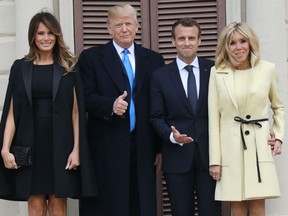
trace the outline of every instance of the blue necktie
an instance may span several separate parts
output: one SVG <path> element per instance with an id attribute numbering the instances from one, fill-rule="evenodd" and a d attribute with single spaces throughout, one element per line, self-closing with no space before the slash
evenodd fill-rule
<path id="1" fill-rule="evenodd" d="M 130 101 L 129 113 L 130 117 L 130 132 L 134 130 L 136 121 L 135 111 L 135 107 L 133 99 L 133 90 L 134 76 L 133 69 L 131 65 L 131 63 L 128 57 L 128 53 L 129 53 L 128 49 L 125 49 L 122 51 L 123 53 L 122 61 L 124 66 L 129 80 L 130 86 L 130 90 L 131 94 Z"/>
<path id="2" fill-rule="evenodd" d="M 187 82 L 187 86 L 188 98 L 194 114 L 196 114 L 197 100 L 197 89 L 196 85 L 195 76 L 193 72 L 193 66 L 191 65 L 186 65 L 185 68 L 189 73 Z"/>

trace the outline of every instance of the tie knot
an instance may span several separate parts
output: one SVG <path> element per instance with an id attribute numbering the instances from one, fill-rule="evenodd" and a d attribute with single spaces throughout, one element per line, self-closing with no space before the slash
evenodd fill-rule
<path id="1" fill-rule="evenodd" d="M 192 72 L 193 72 L 193 65 L 186 65 L 185 68 L 189 73 Z"/>
<path id="2" fill-rule="evenodd" d="M 123 52 L 126 56 L 129 52 L 129 50 L 128 49 L 123 49 L 122 53 Z"/>

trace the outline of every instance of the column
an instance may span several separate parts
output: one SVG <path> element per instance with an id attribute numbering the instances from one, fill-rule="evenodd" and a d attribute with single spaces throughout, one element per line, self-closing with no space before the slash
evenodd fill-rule
<path id="1" fill-rule="evenodd" d="M 42 11 L 40 10 L 44 9 L 52 13 L 53 13 L 53 0 L 24 0 L 26 1 L 20 0 L 15 0 L 15 8 L 16 40 L 16 58 L 20 58 L 24 57 L 24 55 L 28 53 L 29 49 L 28 42 L 28 33 L 29 23 L 31 19 L 36 13 Z"/>

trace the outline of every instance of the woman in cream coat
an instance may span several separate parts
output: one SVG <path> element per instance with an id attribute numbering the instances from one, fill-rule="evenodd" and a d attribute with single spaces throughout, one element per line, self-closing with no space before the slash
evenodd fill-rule
<path id="1" fill-rule="evenodd" d="M 241 215 L 246 216 L 248 211 L 253 215 L 265 215 L 265 198 L 275 198 L 280 196 L 280 190 L 273 155 L 280 154 L 284 131 L 284 106 L 280 99 L 278 88 L 278 80 L 274 64 L 266 61 L 260 60 L 259 51 L 259 41 L 253 30 L 245 23 L 238 23 L 234 22 L 224 28 L 219 38 L 216 53 L 216 58 L 215 65 L 211 70 L 208 101 L 209 105 L 209 143 L 210 165 L 210 174 L 217 182 L 215 194 L 215 200 L 232 201 L 231 204 L 233 215 Z M 275 134 L 275 142 L 271 149 L 267 143 L 270 137 L 269 130 L 268 113 L 269 105 L 273 112 L 273 118 L 272 129 Z"/>

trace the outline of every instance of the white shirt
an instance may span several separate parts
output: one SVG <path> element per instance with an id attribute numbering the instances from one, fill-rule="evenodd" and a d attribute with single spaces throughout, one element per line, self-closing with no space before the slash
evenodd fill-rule
<path id="1" fill-rule="evenodd" d="M 134 43 L 132 43 L 132 45 L 128 48 L 127 48 L 129 52 L 128 54 L 128 58 L 129 58 L 133 71 L 134 75 L 135 78 L 135 56 L 134 49 L 135 51 Z M 121 47 L 113 40 L 113 44 L 121 60 L 123 59 L 123 52 L 121 52 L 125 49 Z"/>
<path id="2" fill-rule="evenodd" d="M 188 97 L 187 86 L 188 83 L 187 82 L 189 73 L 185 68 L 185 67 L 187 64 L 178 58 L 178 56 L 177 55 L 176 61 L 181 79 L 183 87 L 185 91 L 186 95 L 186 97 Z M 197 91 L 197 98 L 199 98 L 200 84 L 200 71 L 198 58 L 197 55 L 191 64 L 193 67 L 193 71 L 195 78 L 196 85 Z M 170 137 L 170 141 L 175 144 L 184 145 L 181 143 L 177 143 L 175 140 L 173 136 L 173 132 L 171 132 Z"/>
<path id="3" fill-rule="evenodd" d="M 189 73 L 185 68 L 185 67 L 187 64 L 185 63 L 177 57 L 176 60 L 176 61 L 178 68 L 179 72 L 182 82 L 186 95 L 186 97 L 188 97 L 187 88 L 187 81 Z M 197 92 L 197 98 L 199 98 L 200 80 L 200 70 L 199 66 L 198 57 L 196 56 L 194 60 L 191 64 L 193 67 L 193 72 L 195 77 Z"/>

